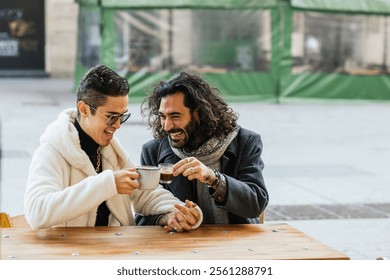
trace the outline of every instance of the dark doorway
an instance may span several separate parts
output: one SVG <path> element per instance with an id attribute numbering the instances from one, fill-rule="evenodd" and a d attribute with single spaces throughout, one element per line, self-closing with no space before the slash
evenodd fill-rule
<path id="1" fill-rule="evenodd" d="M 44 0 L 1 0 L 0 5 L 0 76 L 36 76 L 47 75 L 45 72 L 45 41 L 44 10 Z"/>

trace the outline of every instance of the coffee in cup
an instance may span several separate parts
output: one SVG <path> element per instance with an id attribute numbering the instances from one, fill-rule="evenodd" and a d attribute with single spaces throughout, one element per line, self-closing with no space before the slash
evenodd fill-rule
<path id="1" fill-rule="evenodd" d="M 172 168 L 174 164 L 172 163 L 161 163 L 158 165 L 160 168 L 160 183 L 163 184 L 168 184 L 172 182 L 173 174 Z"/>
<path id="2" fill-rule="evenodd" d="M 160 175 L 160 167 L 143 165 L 144 166 L 138 166 L 136 169 L 139 174 L 139 180 L 138 178 L 139 185 L 140 185 L 138 189 L 141 190 L 152 190 L 156 189 L 159 185 Z"/>

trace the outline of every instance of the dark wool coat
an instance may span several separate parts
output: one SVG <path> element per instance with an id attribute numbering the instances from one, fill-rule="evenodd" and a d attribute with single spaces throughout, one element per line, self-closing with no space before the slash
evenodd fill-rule
<path id="1" fill-rule="evenodd" d="M 229 212 L 229 224 L 238 224 L 259 223 L 259 215 L 266 208 L 269 199 L 262 173 L 264 166 L 261 156 L 263 146 L 260 135 L 252 131 L 240 127 L 238 134 L 229 145 L 221 158 L 221 173 L 226 176 L 227 188 L 226 199 L 222 204 L 214 200 L 217 206 Z M 141 157 L 141 164 L 157 166 L 159 163 L 166 162 L 177 163 L 180 159 L 171 149 L 168 138 L 166 137 L 159 140 L 151 140 L 143 145 Z M 188 180 L 185 176 L 180 175 L 173 178 L 172 183 L 162 185 L 171 192 L 182 201 L 188 199 L 197 203 L 197 182 Z M 138 216 L 136 218 L 138 225 L 155 225 L 158 216 L 150 216 L 146 217 Z"/>

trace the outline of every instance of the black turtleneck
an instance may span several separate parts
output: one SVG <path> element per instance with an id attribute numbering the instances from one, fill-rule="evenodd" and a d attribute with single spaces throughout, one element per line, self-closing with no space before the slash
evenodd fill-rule
<path id="1" fill-rule="evenodd" d="M 96 169 L 97 165 L 97 153 L 99 146 L 81 127 L 76 119 L 74 124 L 79 134 L 80 144 L 82 149 L 88 156 L 95 169 Z M 110 212 L 107 206 L 105 201 L 100 204 L 98 208 L 96 221 L 94 226 L 108 226 L 108 219 Z M 102 160 L 98 172 L 99 174 L 102 170 Z"/>

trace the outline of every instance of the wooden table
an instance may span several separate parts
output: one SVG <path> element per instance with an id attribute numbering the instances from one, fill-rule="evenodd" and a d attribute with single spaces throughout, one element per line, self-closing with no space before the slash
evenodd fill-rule
<path id="1" fill-rule="evenodd" d="M 170 259 L 185 260 L 196 259 L 201 260 L 216 259 L 221 260 L 230 259 L 234 260 L 245 259 L 251 260 L 262 259 L 268 260 L 279 259 L 327 259 L 331 260 L 350 259 L 346 254 L 337 251 L 315 240 L 287 224 L 259 224 L 257 225 L 205 225 L 193 231 L 177 233 L 169 233 L 157 226 L 100 227 L 49 228 L 44 230 L 18 229 L 1 229 L 1 237 L 0 241 L 1 259 L 88 259 L 92 260 L 97 259 Z"/>

